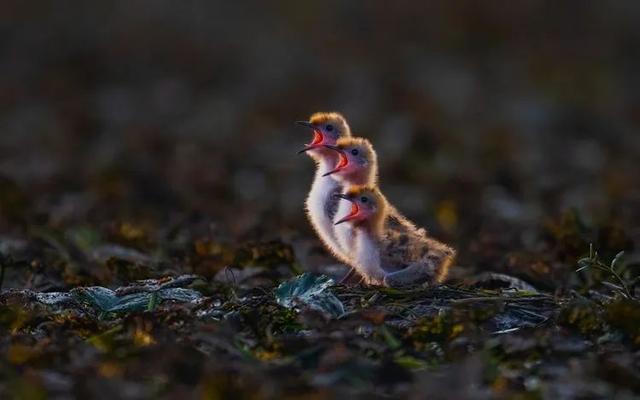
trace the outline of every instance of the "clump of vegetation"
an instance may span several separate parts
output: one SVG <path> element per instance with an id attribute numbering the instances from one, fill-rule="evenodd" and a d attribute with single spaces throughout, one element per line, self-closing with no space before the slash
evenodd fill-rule
<path id="1" fill-rule="evenodd" d="M 576 272 L 597 270 L 599 274 L 595 273 L 591 274 L 593 278 L 600 281 L 600 283 L 612 289 L 622 296 L 628 299 L 634 299 L 635 297 L 631 290 L 633 286 L 639 278 L 631 279 L 631 271 L 624 259 L 624 251 L 617 253 L 610 263 L 606 264 L 600 258 L 597 250 L 594 250 L 592 243 L 589 248 L 589 255 L 578 260 L 578 268 Z"/>

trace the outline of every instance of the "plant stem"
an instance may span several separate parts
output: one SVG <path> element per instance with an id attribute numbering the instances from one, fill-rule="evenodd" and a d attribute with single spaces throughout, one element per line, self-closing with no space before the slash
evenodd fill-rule
<path id="1" fill-rule="evenodd" d="M 630 291 L 628 287 L 622 278 L 617 272 L 612 269 L 611 271 L 612 273 L 620 283 L 623 288 L 625 292 L 626 297 L 629 299 L 633 298 Z"/>
<path id="2" fill-rule="evenodd" d="M 597 261 L 597 265 L 602 269 L 612 274 L 618 281 L 624 290 L 624 294 L 627 299 L 632 299 L 633 297 L 628 287 L 621 276 L 616 272 L 614 268 L 605 265 L 599 261 Z"/>

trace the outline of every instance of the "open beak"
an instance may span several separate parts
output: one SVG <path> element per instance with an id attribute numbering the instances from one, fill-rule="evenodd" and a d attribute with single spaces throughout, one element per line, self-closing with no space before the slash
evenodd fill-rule
<path id="1" fill-rule="evenodd" d="M 323 135 L 318 128 L 311 123 L 307 121 L 297 121 L 296 123 L 300 125 L 314 130 L 314 136 L 312 142 L 304 146 L 306 147 L 297 153 L 300 154 L 318 147 L 321 145 L 324 140 L 324 136 Z"/>
<path id="2" fill-rule="evenodd" d="M 348 196 L 344 194 L 336 194 L 335 196 L 340 198 L 351 202 L 352 203 L 352 207 L 350 213 L 335 223 L 334 225 L 338 225 L 345 222 L 352 220 L 358 217 L 360 212 L 358 204 L 351 198 Z"/>
<path id="3" fill-rule="evenodd" d="M 330 145 L 324 145 L 324 147 L 331 149 L 337 152 L 338 152 L 339 158 L 338 164 L 336 165 L 334 169 L 322 175 L 325 177 L 340 171 L 347 167 L 349 162 L 349 161 L 344 151 L 338 147 Z"/>

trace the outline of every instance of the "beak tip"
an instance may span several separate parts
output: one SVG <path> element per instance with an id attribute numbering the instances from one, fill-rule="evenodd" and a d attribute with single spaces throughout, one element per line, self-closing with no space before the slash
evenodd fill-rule
<path id="1" fill-rule="evenodd" d="M 310 122 L 306 121 L 296 121 L 295 123 L 299 125 L 304 126 L 309 128 L 313 128 L 313 126 Z"/>

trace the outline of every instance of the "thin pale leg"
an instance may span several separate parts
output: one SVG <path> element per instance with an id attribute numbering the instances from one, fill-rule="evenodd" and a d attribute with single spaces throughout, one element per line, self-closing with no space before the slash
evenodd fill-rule
<path id="1" fill-rule="evenodd" d="M 344 284 L 350 280 L 348 279 L 351 279 L 355 273 L 355 269 L 354 268 L 350 268 L 349 272 L 339 281 L 339 284 Z"/>
<path id="2" fill-rule="evenodd" d="M 384 278 L 384 285 L 388 287 L 401 287 L 427 282 L 432 282 L 434 279 L 434 273 L 433 268 L 422 263 L 414 263 L 401 270 L 389 273 L 386 274 Z"/>
<path id="3" fill-rule="evenodd" d="M 449 256 L 451 257 L 446 257 L 439 267 L 439 270 L 437 274 L 436 281 L 439 284 L 441 284 L 445 282 L 445 281 L 449 276 L 449 271 L 454 261 L 454 256 Z"/>

